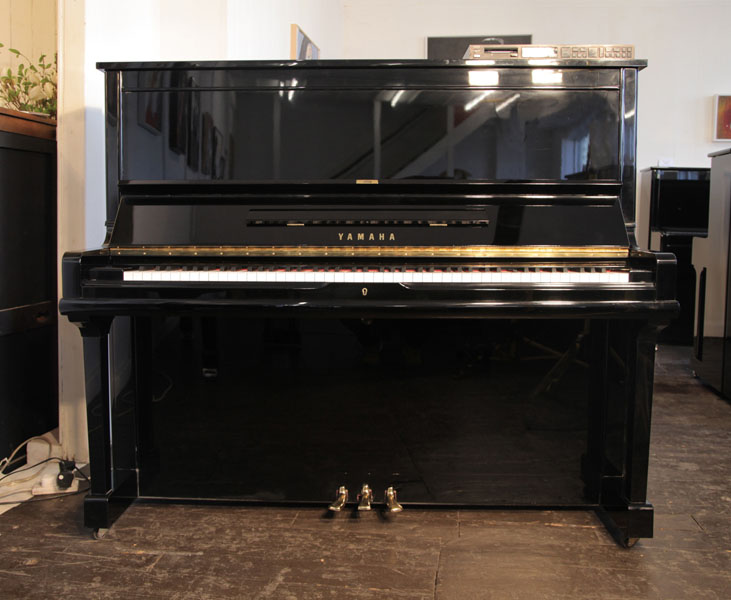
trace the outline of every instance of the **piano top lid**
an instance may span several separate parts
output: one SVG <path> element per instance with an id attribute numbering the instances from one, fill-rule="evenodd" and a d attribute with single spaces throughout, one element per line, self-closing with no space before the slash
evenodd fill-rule
<path id="1" fill-rule="evenodd" d="M 190 61 L 98 62 L 97 69 L 104 71 L 175 70 L 256 70 L 285 68 L 308 69 L 356 69 L 447 68 L 499 67 L 536 68 L 632 68 L 643 69 L 648 65 L 645 59 L 628 59 L 538 58 L 534 59 L 514 58 L 456 60 L 397 59 L 393 60 L 373 59 L 323 60 L 306 60 L 300 61 L 292 60 L 246 61 L 236 60 Z"/>

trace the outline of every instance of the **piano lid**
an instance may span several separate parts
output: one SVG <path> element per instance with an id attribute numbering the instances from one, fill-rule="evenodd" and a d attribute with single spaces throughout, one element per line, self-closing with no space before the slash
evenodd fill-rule
<path id="1" fill-rule="evenodd" d="M 96 64 L 97 69 L 107 72 L 120 71 L 157 70 L 248 70 L 289 68 L 302 69 L 393 69 L 421 67 L 426 68 L 463 68 L 472 65 L 474 60 L 456 59 L 435 60 L 415 59 L 396 59 L 392 60 L 374 59 L 348 59 L 346 60 L 259 60 L 247 61 L 225 60 L 195 61 L 172 61 L 100 62 Z M 610 68 L 625 67 L 641 69 L 647 67 L 647 60 L 634 58 L 632 53 L 632 57 L 610 58 L 558 58 L 562 67 L 569 67 Z M 522 66 L 531 68 L 542 65 L 533 58 L 500 57 L 495 59 L 494 65 L 507 67 Z"/>

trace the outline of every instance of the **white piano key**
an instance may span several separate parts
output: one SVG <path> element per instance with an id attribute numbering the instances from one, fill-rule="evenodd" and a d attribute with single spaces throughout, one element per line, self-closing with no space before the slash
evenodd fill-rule
<path id="1" fill-rule="evenodd" d="M 321 283 L 388 284 L 397 283 L 464 284 L 556 284 L 565 283 L 588 284 L 618 284 L 630 282 L 630 272 L 586 267 L 580 270 L 530 271 L 526 268 L 517 268 L 510 270 L 454 270 L 430 271 L 425 269 L 351 270 L 346 267 L 334 270 L 315 266 L 312 270 L 250 269 L 227 270 L 194 268 L 182 269 L 155 268 L 151 269 L 129 269 L 122 272 L 122 281 L 135 282 L 219 282 L 234 283 L 238 282 Z"/>

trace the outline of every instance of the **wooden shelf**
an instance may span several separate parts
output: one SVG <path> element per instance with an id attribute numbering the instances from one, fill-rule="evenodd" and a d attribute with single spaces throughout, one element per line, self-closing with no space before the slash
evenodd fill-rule
<path id="1" fill-rule="evenodd" d="M 56 140 L 56 120 L 49 117 L 39 116 L 11 109 L 4 108 L 0 108 L 0 131 L 20 134 L 45 139 Z"/>

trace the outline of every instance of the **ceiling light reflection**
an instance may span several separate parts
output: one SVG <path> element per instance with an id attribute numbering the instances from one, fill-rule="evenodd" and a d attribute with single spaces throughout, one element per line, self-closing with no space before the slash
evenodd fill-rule
<path id="1" fill-rule="evenodd" d="M 468 77 L 469 85 L 478 86 L 494 86 L 499 84 L 499 72 L 494 70 L 472 70 L 468 72 Z"/>
<path id="2" fill-rule="evenodd" d="M 479 95 L 468 102 L 464 106 L 465 111 L 469 111 L 471 110 L 480 103 L 486 98 L 490 95 L 494 93 L 494 90 L 486 90 Z"/>

